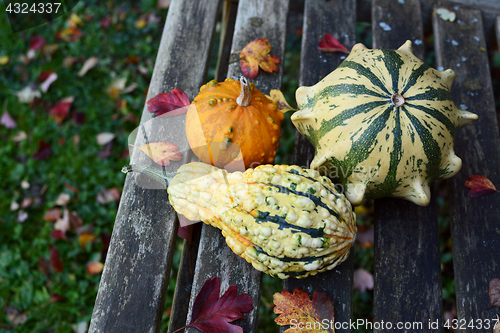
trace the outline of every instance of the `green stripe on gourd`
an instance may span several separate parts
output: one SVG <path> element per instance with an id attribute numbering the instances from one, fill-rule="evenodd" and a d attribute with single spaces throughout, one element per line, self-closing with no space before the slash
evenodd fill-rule
<path id="1" fill-rule="evenodd" d="M 413 55 L 409 41 L 397 50 L 370 50 L 360 44 L 356 45 L 343 63 L 334 71 L 313 87 L 300 87 L 297 91 L 297 101 L 300 109 L 291 118 L 296 127 L 315 146 L 316 154 L 310 166 L 343 185 L 346 196 L 354 206 L 366 199 L 392 196 L 408 199 L 419 205 L 427 205 L 429 201 L 429 186 L 432 180 L 451 177 L 461 168 L 461 160 L 454 153 L 453 147 L 456 130 L 478 117 L 474 114 L 457 109 L 452 100 L 450 90 L 454 75 L 453 70 L 438 71 L 425 64 Z"/>

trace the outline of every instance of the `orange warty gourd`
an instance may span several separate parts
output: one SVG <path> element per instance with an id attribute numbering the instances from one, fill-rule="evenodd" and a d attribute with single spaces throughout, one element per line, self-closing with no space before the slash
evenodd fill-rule
<path id="1" fill-rule="evenodd" d="M 281 122 L 284 118 L 283 112 L 279 111 L 277 103 L 268 98 L 243 77 L 238 82 L 233 79 L 227 79 L 223 82 L 211 81 L 201 87 L 200 92 L 195 98 L 188 110 L 186 118 L 186 135 L 192 150 L 201 161 L 222 168 L 234 160 L 243 159 L 246 168 L 263 164 L 273 163 L 281 134 Z"/>

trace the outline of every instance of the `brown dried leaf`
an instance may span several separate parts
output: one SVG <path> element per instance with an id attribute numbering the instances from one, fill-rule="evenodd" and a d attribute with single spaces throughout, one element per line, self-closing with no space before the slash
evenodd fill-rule
<path id="1" fill-rule="evenodd" d="M 141 149 L 145 153 L 158 164 L 164 166 L 170 165 L 170 161 L 178 161 L 182 159 L 182 154 L 176 150 L 180 148 L 175 144 L 167 142 L 156 142 L 154 143 L 147 144 L 140 146 L 136 146 L 129 144 L 130 146 Z"/>
<path id="2" fill-rule="evenodd" d="M 322 325 L 319 329 L 317 323 L 321 323 L 325 320 L 333 324 L 334 316 L 333 300 L 325 293 L 315 291 L 311 302 L 307 292 L 296 287 L 292 295 L 288 290 L 283 290 L 282 293 L 275 293 L 273 296 L 275 306 L 273 312 L 280 315 L 274 320 L 279 326 L 288 325 L 292 325 L 292 319 L 296 323 L 300 323 L 303 329 L 297 329 L 289 328 L 284 333 L 304 332 L 317 333 L 332 332 L 332 325 Z"/>

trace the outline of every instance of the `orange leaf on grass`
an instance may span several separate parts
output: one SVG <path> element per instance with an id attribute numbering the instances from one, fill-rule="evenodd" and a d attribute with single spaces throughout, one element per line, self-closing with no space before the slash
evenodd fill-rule
<path id="1" fill-rule="evenodd" d="M 253 299 L 247 294 L 237 295 L 237 286 L 233 285 L 228 288 L 222 297 L 219 298 L 220 292 L 220 281 L 218 277 L 214 277 L 205 281 L 193 304 L 191 323 L 182 328 L 189 327 L 194 327 L 205 333 L 217 333 L 221 332 L 232 333 L 244 333 L 241 327 L 229 323 L 244 317 L 243 313 L 253 310 Z"/>
<path id="2" fill-rule="evenodd" d="M 471 197 L 479 197 L 487 195 L 494 192 L 498 192 L 492 182 L 487 178 L 483 176 L 477 175 L 471 175 L 467 181 L 465 182 L 465 186 L 471 189 L 468 194 Z"/>
<path id="3" fill-rule="evenodd" d="M 259 38 L 249 43 L 240 53 L 240 66 L 242 71 L 245 76 L 254 79 L 257 77 L 259 68 L 269 73 L 278 72 L 280 68 L 276 65 L 281 62 L 277 56 L 268 54 L 271 50 L 272 46 L 266 38 Z"/>
<path id="4" fill-rule="evenodd" d="M 297 323 L 301 323 L 303 330 L 298 330 L 291 328 L 287 329 L 284 333 L 301 332 L 308 332 L 312 333 L 327 332 L 332 332 L 334 315 L 333 301 L 326 293 L 315 291 L 311 302 L 307 292 L 295 287 L 293 294 L 284 289 L 281 293 L 275 293 L 273 296 L 275 306 L 273 312 L 280 315 L 274 320 L 279 326 L 288 325 L 292 325 L 292 320 Z M 324 320 L 328 321 L 328 325 L 322 325 L 318 329 L 318 323 L 324 323 Z"/>
<path id="5" fill-rule="evenodd" d="M 101 273 L 103 269 L 104 265 L 103 263 L 99 262 L 90 262 L 86 264 L 86 269 L 88 274 L 91 275 L 95 275 Z"/>
<path id="6" fill-rule="evenodd" d="M 320 51 L 329 53 L 338 52 L 350 53 L 341 43 L 330 34 L 326 34 L 325 36 L 324 34 L 324 40 L 321 40 L 318 44 L 318 48 Z"/>
<path id="7" fill-rule="evenodd" d="M 95 239 L 95 235 L 91 233 L 87 232 L 84 232 L 79 235 L 78 240 L 79 243 L 82 248 L 85 248 L 87 244 L 93 242 Z"/>
<path id="8" fill-rule="evenodd" d="M 181 108 L 185 108 L 182 113 L 188 112 L 186 107 L 190 105 L 190 102 L 185 92 L 179 89 L 172 89 L 170 93 L 165 93 L 159 94 L 154 97 L 147 102 L 149 112 L 154 112 L 156 116 Z"/>
<path id="9" fill-rule="evenodd" d="M 129 145 L 133 147 L 138 148 L 148 155 L 148 156 L 158 164 L 164 166 L 170 165 L 170 161 L 178 161 L 182 159 L 182 154 L 176 150 L 180 148 L 175 144 L 167 142 L 156 142 L 139 146 Z"/>

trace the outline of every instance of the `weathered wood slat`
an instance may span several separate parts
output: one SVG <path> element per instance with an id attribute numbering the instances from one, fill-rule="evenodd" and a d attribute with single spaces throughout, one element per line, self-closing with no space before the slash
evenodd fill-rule
<path id="1" fill-rule="evenodd" d="M 165 189 L 144 177 L 129 173 L 126 179 L 103 274 L 101 280 L 89 332 L 159 332 L 166 288 L 170 272 L 171 260 L 174 249 L 177 227 L 176 213 L 169 204 Z M 175 88 L 184 90 L 191 99 L 198 90 L 207 67 L 207 61 L 218 8 L 217 1 L 204 2 L 194 1 L 172 1 L 169 11 L 147 99 Z M 164 119 L 151 121 L 152 117 L 145 106 L 137 136 L 136 144 L 159 141 L 176 142 L 183 152 L 188 150 L 187 140 L 176 129 L 184 129 L 184 117 L 180 116 L 169 118 L 169 123 L 163 124 Z M 132 163 L 152 163 L 137 149 L 131 157 Z M 173 171 L 188 160 L 190 154 L 183 154 L 183 160 L 171 164 L 168 171 Z M 190 41 L 190 43 L 178 43 L 178 40 Z M 196 20 L 190 19 L 196 16 Z"/>
<path id="2" fill-rule="evenodd" d="M 450 68 L 455 71 L 456 76 L 452 89 L 452 97 L 457 106 L 477 114 L 480 118 L 458 131 L 455 146 L 456 154 L 463 160 L 462 170 L 449 181 L 450 189 L 450 220 L 452 237 L 456 290 L 456 298 L 458 318 L 468 323 L 472 320 L 493 320 L 498 309 L 489 310 L 488 285 L 490 280 L 500 276 L 500 236 L 498 232 L 500 228 L 500 195 L 495 193 L 479 198 L 470 198 L 467 194 L 469 189 L 463 186 L 469 175 L 481 175 L 490 179 L 497 187 L 500 183 L 500 141 L 485 40 L 483 33 L 481 11 L 446 6 L 457 14 L 455 22 L 443 21 L 438 15 L 434 15 L 435 46 L 438 65 L 445 69 Z M 480 329 L 476 328 L 466 327 L 459 332 L 490 332 L 486 328 Z"/>
<path id="3" fill-rule="evenodd" d="M 193 286 L 190 302 L 187 322 L 191 321 L 191 312 L 195 297 L 207 279 L 217 276 L 221 281 L 221 294 L 231 285 L 238 285 L 238 293 L 248 293 L 254 301 L 254 309 L 244 318 L 233 323 L 241 326 L 244 332 L 255 332 L 261 291 L 261 273 L 253 268 L 249 263 L 232 252 L 226 243 L 224 238 L 219 230 L 207 225 L 203 225 Z M 251 80 L 259 90 L 267 94 L 273 88 L 280 89 L 283 69 L 286 29 L 286 20 L 288 9 L 288 0 L 259 1 L 255 0 L 239 1 L 231 53 L 241 51 L 247 44 L 255 39 L 264 37 L 268 39 L 272 46 L 271 54 L 277 55 L 281 59 L 280 72 L 269 74 L 260 70 L 259 75 L 255 80 Z M 227 77 L 238 78 L 241 74 L 239 63 L 239 56 L 237 55 L 229 66 Z M 188 328 L 185 332 L 197 332 L 195 328 Z"/>
<path id="4" fill-rule="evenodd" d="M 356 0 L 350 0 L 320 1 L 308 0 L 305 2 L 301 60 L 301 68 L 299 82 L 299 86 L 309 86 L 314 85 L 335 69 L 347 55 L 341 53 L 327 54 L 318 50 L 318 43 L 326 33 L 330 33 L 349 49 L 355 44 L 356 14 Z M 346 261 L 331 271 L 325 272 L 301 280 L 290 278 L 284 281 L 284 288 L 292 292 L 296 287 L 308 292 L 311 296 L 316 291 L 326 292 L 334 301 L 335 322 L 348 323 L 352 316 L 353 250 Z M 314 156 L 314 147 L 296 130 L 294 164 L 304 167 L 309 167 L 310 163 Z M 351 332 L 350 328 L 340 328 L 335 332 Z M 283 333 L 285 327 L 280 329 Z"/>
<path id="5" fill-rule="evenodd" d="M 374 322 L 389 322 L 394 325 L 399 322 L 414 323 L 422 323 L 422 328 L 414 326 L 410 332 L 442 332 L 442 326 L 430 330 L 427 323 L 442 319 L 440 263 L 438 232 L 438 225 L 434 194 L 432 194 L 432 200 L 428 207 L 421 207 L 405 200 L 389 198 L 375 200 L 375 233 L 374 264 L 375 278 L 374 301 Z M 372 2 L 373 48 L 397 49 L 408 40 L 412 40 L 414 54 L 421 59 L 424 59 L 423 36 L 423 29 L 421 17 L 421 5 L 419 0 L 391 1 L 381 5 L 376 0 Z M 384 332 L 382 328 L 374 332 Z"/>

